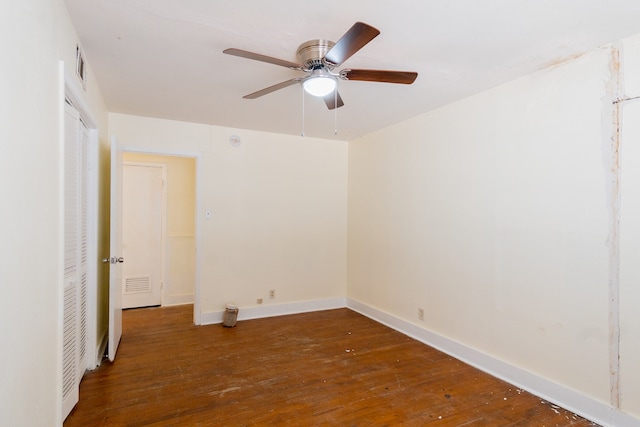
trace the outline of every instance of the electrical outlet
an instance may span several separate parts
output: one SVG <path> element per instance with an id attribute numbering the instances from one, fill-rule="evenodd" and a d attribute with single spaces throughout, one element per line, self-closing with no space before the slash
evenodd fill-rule
<path id="1" fill-rule="evenodd" d="M 257 298 L 256 302 L 258 303 L 256 304 L 262 304 L 263 302 L 263 298 Z"/>
<path id="2" fill-rule="evenodd" d="M 274 299 L 275 297 L 275 289 L 270 289 L 269 292 L 269 297 L 270 299 Z"/>
<path id="3" fill-rule="evenodd" d="M 424 321 L 424 309 L 422 308 L 418 308 L 418 319 Z"/>

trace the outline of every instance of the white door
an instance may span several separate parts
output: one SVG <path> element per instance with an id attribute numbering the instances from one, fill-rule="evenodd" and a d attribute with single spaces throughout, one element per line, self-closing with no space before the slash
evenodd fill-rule
<path id="1" fill-rule="evenodd" d="M 114 135 L 111 146 L 111 171 L 110 208 L 110 257 L 102 261 L 110 263 L 109 276 L 109 330 L 108 357 L 110 361 L 114 361 L 122 333 L 122 264 L 124 260 L 122 254 L 122 149 L 118 144 Z"/>
<path id="2" fill-rule="evenodd" d="M 66 96 L 64 123 L 64 279 L 62 365 L 62 414 L 65 419 L 77 402 L 79 395 L 79 385 L 86 369 L 96 368 L 95 328 L 96 322 L 95 294 L 96 296 L 97 222 L 96 188 L 97 178 L 97 143 L 96 134 L 89 130 L 83 119 L 81 114 L 70 99 Z"/>
<path id="3" fill-rule="evenodd" d="M 164 193 L 163 195 L 165 170 L 164 165 L 125 162 L 123 166 L 123 256 L 127 261 L 123 266 L 123 285 L 122 308 L 144 307 L 162 305 L 162 289 L 164 264 L 163 259 L 164 236 L 163 229 Z"/>
<path id="4" fill-rule="evenodd" d="M 83 358 L 86 347 L 86 327 L 86 314 L 83 310 L 86 306 L 84 286 L 86 286 L 86 230 L 82 227 L 86 223 L 83 208 L 85 199 L 83 191 L 86 180 L 82 165 L 84 149 L 83 128 L 78 111 L 70 103 L 65 103 L 65 114 L 64 127 L 65 131 L 64 150 L 65 154 L 64 161 L 65 176 L 64 181 L 64 292 L 63 315 L 63 361 L 62 371 L 63 379 L 62 402 L 63 419 L 67 416 L 79 400 L 79 385 L 85 365 Z"/>

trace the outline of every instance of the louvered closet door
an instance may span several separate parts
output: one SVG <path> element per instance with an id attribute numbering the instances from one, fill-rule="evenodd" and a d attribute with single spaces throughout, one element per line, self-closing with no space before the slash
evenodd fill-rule
<path id="1" fill-rule="evenodd" d="M 78 168 L 79 172 L 78 180 L 79 190 L 78 198 L 80 218 L 79 222 L 80 230 L 79 229 L 80 240 L 78 273 L 80 286 L 78 290 L 79 304 L 78 310 L 79 316 L 78 323 L 79 355 L 78 366 L 79 382 L 88 365 L 87 357 L 88 339 L 88 332 L 87 328 L 88 318 L 88 237 L 88 157 L 89 129 L 80 118 L 79 125 L 79 138 L 77 142 L 79 154 L 78 158 L 79 162 Z"/>
<path id="2" fill-rule="evenodd" d="M 79 385 L 86 366 L 87 332 L 87 234 L 87 164 L 88 130 L 82 122 L 76 109 L 65 103 L 65 148 L 64 165 L 65 175 L 64 198 L 64 296 L 63 319 L 63 417 L 66 417 L 78 401 Z"/>

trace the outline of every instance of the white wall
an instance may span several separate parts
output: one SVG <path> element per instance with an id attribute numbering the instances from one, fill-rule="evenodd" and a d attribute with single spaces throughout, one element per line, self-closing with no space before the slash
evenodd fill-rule
<path id="1" fill-rule="evenodd" d="M 342 298 L 346 294 L 347 142 L 307 138 L 114 114 L 110 114 L 110 130 L 126 149 L 143 150 L 173 154 L 184 153 L 197 154 L 198 211 L 200 248 L 200 308 L 206 322 L 210 314 L 223 312 L 226 303 L 235 302 L 243 310 L 257 307 L 257 298 L 264 298 L 263 307 Z M 241 136 L 241 146 L 233 147 L 228 142 L 231 135 Z M 276 299 L 268 299 L 268 289 L 276 289 Z M 214 213 L 210 220 L 203 219 L 206 208 Z"/>
<path id="2" fill-rule="evenodd" d="M 610 405 L 609 358 L 609 295 L 611 243 L 609 234 L 612 218 L 610 157 L 611 57 L 609 49 L 603 48 L 551 69 L 544 70 L 351 142 L 349 151 L 348 296 L 355 301 L 411 323 L 565 387 L 606 406 Z M 637 335 L 639 318 L 637 283 L 640 273 L 633 271 L 623 289 L 626 310 L 623 315 L 623 364 L 621 382 L 631 397 L 623 405 L 624 411 L 640 416 L 637 364 L 629 360 L 640 360 Z M 418 320 L 418 307 L 425 309 L 425 321 Z M 633 228 L 640 229 L 640 220 L 633 219 Z M 640 156 L 633 163 L 640 166 Z"/>
<path id="3" fill-rule="evenodd" d="M 61 357 L 62 233 L 62 150 L 61 126 L 64 88 L 61 83 L 63 79 L 59 70 L 59 61 L 64 59 L 67 70 L 72 73 L 77 39 L 62 0 L 26 0 L 18 2 L 4 2 L 0 16 L 0 48 L 2 52 L 0 72 L 0 193 L 3 199 L 0 214 L 0 284 L 4 292 L 0 304 L 0 340 L 3 349 L 0 353 L 0 425 L 61 425 Z M 87 88 L 87 103 L 92 106 L 97 121 L 106 125 L 106 115 L 100 93 L 92 79 Z"/>
<path id="4" fill-rule="evenodd" d="M 0 414 L 0 423 L 4 425 L 36 425 L 38 420 L 55 420 L 58 412 L 57 404 L 58 340 L 57 320 L 58 316 L 59 260 L 60 187 L 58 182 L 60 164 L 54 160 L 59 158 L 59 125 L 57 115 L 59 108 L 57 60 L 54 41 L 50 37 L 54 30 L 54 7 L 44 0 L 6 3 L 0 16 L 0 26 L 3 30 L 1 79 L 2 107 L 0 114 L 0 193 L 3 199 L 0 214 L 1 242 L 0 275 L 5 297 L 0 300 L 0 318 L 4 327 L 0 328 L 0 341 L 5 349 L 0 356 L 0 400 L 3 408 Z M 47 208 L 47 215 L 41 215 L 43 206 Z M 36 13 L 34 7 L 43 9 Z M 31 268 L 37 262 L 39 268 Z"/>
<path id="5" fill-rule="evenodd" d="M 621 104 L 623 120 L 621 140 L 620 171 L 621 200 L 620 213 L 620 330 L 621 334 L 620 347 L 621 403 L 624 410 L 640 418 L 640 354 L 640 184 L 640 99 L 633 99 Z M 628 98 L 640 97 L 640 35 L 624 41 L 624 94 Z"/>

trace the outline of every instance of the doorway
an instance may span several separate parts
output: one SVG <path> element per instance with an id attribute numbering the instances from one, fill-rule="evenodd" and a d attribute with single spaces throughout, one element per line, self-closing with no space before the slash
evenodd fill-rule
<path id="1" fill-rule="evenodd" d="M 123 154 L 124 165 L 137 166 L 138 173 L 123 173 L 123 185 L 125 192 L 136 187 L 134 199 L 128 203 L 135 205 L 133 215 L 139 218 L 127 218 L 131 213 L 127 207 L 123 205 L 123 224 L 139 224 L 134 227 L 123 227 L 123 241 L 141 243 L 146 242 L 134 252 L 129 252 L 125 257 L 125 263 L 131 274 L 123 273 L 123 308 L 143 307 L 153 305 L 166 306 L 195 303 L 196 236 L 196 159 L 191 157 L 125 152 Z M 155 232 L 144 238 L 138 235 L 141 224 L 161 233 Z M 125 305 L 124 301 L 129 298 L 133 301 Z M 161 182 L 157 184 L 158 176 L 163 176 Z M 127 245 L 122 249 L 127 251 Z"/>

